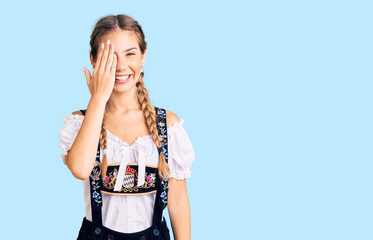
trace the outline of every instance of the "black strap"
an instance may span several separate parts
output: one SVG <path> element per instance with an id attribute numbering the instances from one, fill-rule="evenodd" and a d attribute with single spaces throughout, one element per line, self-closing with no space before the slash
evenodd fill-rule
<path id="1" fill-rule="evenodd" d="M 91 202 L 92 224 L 92 229 L 93 233 L 92 235 L 94 240 L 99 240 L 103 239 L 104 234 L 102 222 L 102 210 L 101 212 L 102 204 L 102 196 L 101 192 L 102 186 L 101 172 L 100 153 L 100 142 L 98 142 L 98 147 L 96 156 L 95 165 L 89 177 L 90 181 L 90 190 Z M 85 116 L 86 110 L 80 110 Z"/>
<path id="2" fill-rule="evenodd" d="M 158 150 L 158 153 L 163 152 L 166 164 L 168 165 L 168 146 L 167 129 L 166 110 L 161 108 L 155 107 L 154 106 L 156 113 L 156 118 L 158 135 L 162 136 L 161 137 L 161 141 L 162 145 Z M 161 191 L 162 191 L 160 196 L 162 201 L 159 203 L 163 210 L 164 209 L 165 209 L 167 205 L 168 189 L 168 182 L 168 180 L 161 181 L 162 185 Z"/>
<path id="3" fill-rule="evenodd" d="M 87 109 L 83 110 L 80 110 L 85 117 L 86 110 Z"/>
<path id="4" fill-rule="evenodd" d="M 152 223 L 151 232 L 152 236 L 157 239 L 161 238 L 159 237 L 160 232 L 162 217 L 164 208 L 167 206 L 168 190 L 168 181 L 161 179 L 158 174 L 156 201 L 154 205 L 154 210 Z M 159 155 L 162 151 L 163 152 L 165 159 L 167 165 L 168 161 L 168 146 L 167 131 L 166 110 L 158 107 L 154 107 L 156 114 L 156 122 L 158 134 L 159 136 L 160 134 L 162 146 L 158 150 Z"/>

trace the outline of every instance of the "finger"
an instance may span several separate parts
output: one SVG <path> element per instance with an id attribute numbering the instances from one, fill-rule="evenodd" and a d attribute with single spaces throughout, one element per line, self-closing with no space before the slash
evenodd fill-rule
<path id="1" fill-rule="evenodd" d="M 103 73 L 105 69 L 106 64 L 109 50 L 110 48 L 109 43 L 110 45 L 110 40 L 107 40 L 107 43 L 106 43 L 103 51 L 101 60 L 100 65 L 100 72 Z"/>
<path id="2" fill-rule="evenodd" d="M 88 69 L 87 69 L 83 67 L 84 68 L 82 68 L 86 78 L 87 83 L 88 87 L 91 79 L 91 75 Z"/>
<path id="3" fill-rule="evenodd" d="M 106 65 L 105 72 L 110 73 L 111 68 L 113 60 L 114 48 L 112 43 L 111 42 L 110 47 L 109 53 Z"/>
<path id="4" fill-rule="evenodd" d="M 115 76 L 117 61 L 117 57 L 115 53 L 114 52 L 114 57 L 112 65 L 110 70 L 110 74 L 115 80 Z"/>
<path id="5" fill-rule="evenodd" d="M 102 44 L 99 44 L 97 56 L 95 65 L 96 67 L 97 65 L 97 69 L 95 66 L 94 70 L 94 71 L 99 68 L 101 61 L 102 55 L 104 48 L 105 44 L 104 43 L 100 43 Z"/>

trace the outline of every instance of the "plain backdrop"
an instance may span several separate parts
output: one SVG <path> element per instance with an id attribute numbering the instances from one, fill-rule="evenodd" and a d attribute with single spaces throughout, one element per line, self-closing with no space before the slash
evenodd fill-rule
<path id="1" fill-rule="evenodd" d="M 148 46 L 144 80 L 152 104 L 172 111 L 185 120 L 184 125 L 195 151 L 195 160 L 192 166 L 192 176 L 187 181 L 192 217 L 192 239 L 312 240 L 373 239 L 372 150 L 372 6 L 371 1 L 236 1 L 37 1 L 4 1 L 0 8 L 1 36 L 0 40 L 1 58 L 0 70 L 1 133 L 1 239 L 76 239 L 85 212 L 82 181 L 74 178 L 60 157 L 62 150 L 58 145 L 58 134 L 64 117 L 71 112 L 86 108 L 90 98 L 82 67 L 92 70 L 89 60 L 89 42 L 92 29 L 98 19 L 109 14 L 128 14 L 142 25 Z"/>

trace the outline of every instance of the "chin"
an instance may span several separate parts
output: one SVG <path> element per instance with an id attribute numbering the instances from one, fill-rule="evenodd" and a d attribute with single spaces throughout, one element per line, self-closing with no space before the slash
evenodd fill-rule
<path id="1" fill-rule="evenodd" d="M 120 92 L 125 92 L 129 91 L 134 87 L 132 86 L 124 86 L 123 84 L 119 85 L 120 84 L 115 84 L 113 90 L 113 91 Z"/>
<path id="2" fill-rule="evenodd" d="M 125 84 L 115 83 L 114 86 L 113 91 L 118 92 L 126 92 L 131 91 L 134 87 L 135 89 L 135 85 L 134 81 L 129 81 L 131 82 L 123 83 Z"/>

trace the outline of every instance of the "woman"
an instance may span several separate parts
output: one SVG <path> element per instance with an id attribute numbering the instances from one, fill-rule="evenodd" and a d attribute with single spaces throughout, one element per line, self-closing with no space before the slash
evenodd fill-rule
<path id="1" fill-rule="evenodd" d="M 83 180 L 84 195 L 86 207 L 86 213 L 77 239 L 170 239 L 169 231 L 162 211 L 167 205 L 175 240 L 191 239 L 190 209 L 186 186 L 186 178 L 190 177 L 190 168 L 195 156 L 191 142 L 183 126 L 184 119 L 179 119 L 175 113 L 151 105 L 143 80 L 144 74 L 143 70 L 146 54 L 146 42 L 141 26 L 132 18 L 126 15 L 110 15 L 98 20 L 92 33 L 90 43 L 90 60 L 94 69 L 92 75 L 87 69 L 83 68 L 91 96 L 87 109 L 68 114 L 64 119 L 64 125 L 59 134 L 59 144 L 63 149 L 62 158 L 74 177 Z"/>

